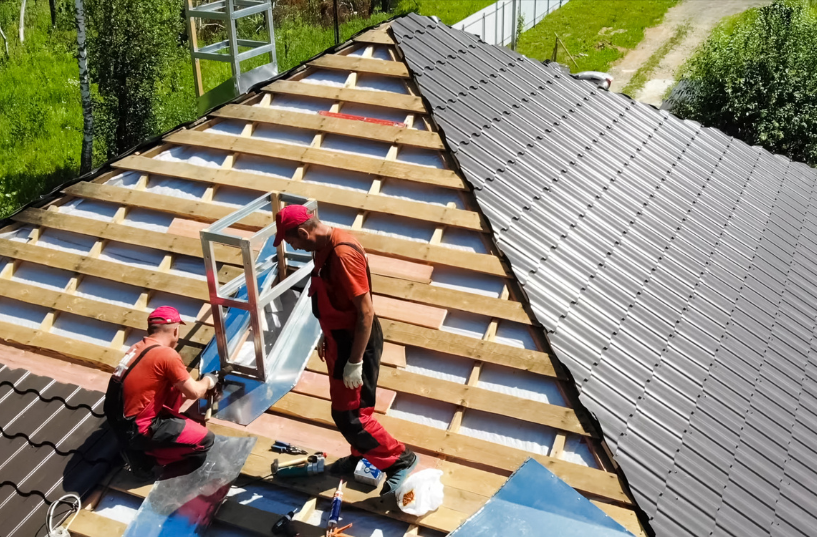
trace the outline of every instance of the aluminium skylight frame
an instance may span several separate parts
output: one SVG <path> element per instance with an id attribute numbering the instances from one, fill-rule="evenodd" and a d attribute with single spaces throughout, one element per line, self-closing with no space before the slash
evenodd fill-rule
<path id="1" fill-rule="evenodd" d="M 279 337 L 268 354 L 265 350 L 266 346 L 263 322 L 263 311 L 271 302 L 309 277 L 314 266 L 311 259 L 289 276 L 287 272 L 288 261 L 304 261 L 304 255 L 293 252 L 286 252 L 282 242 L 272 254 L 270 241 L 274 239 L 276 232 L 275 218 L 283 203 L 305 205 L 309 211 L 318 216 L 317 200 L 271 191 L 214 223 L 200 232 L 202 247 L 215 331 L 215 337 L 222 369 L 229 364 L 236 374 L 250 377 L 264 382 L 267 378 L 269 365 L 274 362 L 277 354 L 285 352 L 286 342 L 280 340 L 290 338 L 303 322 L 300 315 L 291 315 L 282 328 Z M 244 273 L 224 284 L 219 283 L 215 251 L 216 243 L 240 249 Z M 270 207 L 273 222 L 248 237 L 241 237 L 229 233 L 228 228 L 254 213 Z M 249 313 L 249 318 L 237 332 L 228 337 L 227 322 L 227 308 L 235 308 Z M 248 335 L 251 330 L 255 359 L 255 366 L 237 363 L 235 359 Z M 277 276 L 272 276 L 269 272 L 277 272 Z M 299 303 L 305 300 L 302 296 Z"/>

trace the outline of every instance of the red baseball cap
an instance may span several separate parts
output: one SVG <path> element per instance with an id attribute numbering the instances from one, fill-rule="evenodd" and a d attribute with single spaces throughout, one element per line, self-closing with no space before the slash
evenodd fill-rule
<path id="1" fill-rule="evenodd" d="M 285 235 L 287 231 L 294 229 L 298 226 L 309 220 L 310 215 L 305 205 L 288 205 L 276 214 L 276 236 L 273 244 L 276 248 L 285 239 Z"/>
<path id="2" fill-rule="evenodd" d="M 182 319 L 177 309 L 171 306 L 161 306 L 152 311 L 148 316 L 148 324 L 170 324 L 175 323 L 186 324 Z"/>

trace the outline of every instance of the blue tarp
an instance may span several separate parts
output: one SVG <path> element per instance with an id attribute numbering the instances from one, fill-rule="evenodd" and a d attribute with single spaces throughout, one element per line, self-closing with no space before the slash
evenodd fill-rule
<path id="1" fill-rule="evenodd" d="M 449 537 L 494 537 L 498 535 L 580 537 L 624 537 L 632 534 L 534 459 L 528 459 L 508 480 L 498 492 L 487 502 L 483 508 L 452 533 Z"/>

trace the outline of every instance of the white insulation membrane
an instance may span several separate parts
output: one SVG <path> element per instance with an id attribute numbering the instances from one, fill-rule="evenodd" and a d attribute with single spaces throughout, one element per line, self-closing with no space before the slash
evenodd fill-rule
<path id="1" fill-rule="evenodd" d="M 409 94 L 408 89 L 403 81 L 396 78 L 386 77 L 369 74 L 361 74 L 358 78 L 355 88 L 376 91 L 391 92 L 401 94 Z"/>
<path id="2" fill-rule="evenodd" d="M 331 100 L 308 97 L 287 95 L 276 94 L 270 104 L 270 108 L 296 112 L 316 114 L 321 111 L 329 111 L 335 103 Z M 255 106 L 261 106 L 259 102 Z"/>
<path id="3" fill-rule="evenodd" d="M 555 439 L 556 431 L 548 427 L 515 419 L 505 416 L 501 416 L 471 409 L 467 409 L 464 413 L 459 432 L 464 435 L 504 445 L 518 449 L 542 455 L 548 455 Z"/>
<path id="4" fill-rule="evenodd" d="M 394 417 L 444 430 L 448 428 L 456 410 L 454 405 L 435 400 L 404 393 L 398 393 L 392 405 L 387 414 Z"/>
<path id="5" fill-rule="evenodd" d="M 61 312 L 57 317 L 51 329 L 51 333 L 103 346 L 107 346 L 111 343 L 119 328 L 119 326 L 86 317 L 82 317 L 77 315 L 65 312 Z"/>
<path id="6" fill-rule="evenodd" d="M 498 298 L 503 290 L 505 283 L 503 279 L 499 277 L 482 274 L 454 267 L 436 266 L 432 272 L 431 281 L 431 285 L 473 293 L 491 297 Z"/>
<path id="7" fill-rule="evenodd" d="M 137 302 L 142 292 L 141 288 L 115 281 L 90 276 L 86 276 L 80 281 L 75 294 L 78 296 L 125 307 L 133 307 Z"/>
<path id="8" fill-rule="evenodd" d="M 38 329 L 50 310 L 47 308 L 22 302 L 4 297 L 0 297 L 0 321 L 24 327 Z"/>
<path id="9" fill-rule="evenodd" d="M 64 290 L 73 276 L 71 272 L 29 262 L 22 262 L 15 271 L 11 279 L 15 281 L 59 291 Z"/>
<path id="10" fill-rule="evenodd" d="M 466 383 L 473 369 L 474 361 L 470 359 L 412 346 L 406 346 L 406 370 L 410 372 L 425 375 L 439 379 L 462 384 Z"/>
<path id="11" fill-rule="evenodd" d="M 81 217 L 104 221 L 111 221 L 116 213 L 118 206 L 112 203 L 98 201 L 85 199 L 75 199 L 59 207 L 59 212 Z"/>

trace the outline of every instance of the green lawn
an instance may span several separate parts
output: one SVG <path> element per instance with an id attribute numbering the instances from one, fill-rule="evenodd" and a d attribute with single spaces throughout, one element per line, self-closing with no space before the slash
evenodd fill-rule
<path id="1" fill-rule="evenodd" d="M 452 25 L 464 19 L 470 15 L 494 3 L 496 0 L 400 0 L 398 7 L 398 11 L 407 12 L 413 11 L 425 16 L 438 16 L 442 22 L 448 25 Z"/>
<path id="2" fill-rule="evenodd" d="M 82 118 L 78 82 L 78 69 L 71 44 L 76 35 L 70 31 L 61 30 L 51 31 L 48 2 L 30 2 L 27 17 L 25 44 L 21 46 L 17 38 L 19 10 L 19 2 L 0 2 L 0 21 L 9 40 L 9 58 L 0 50 L 0 180 L 0 207 L 15 207 L 37 195 L 44 189 L 76 175 L 81 145 Z"/>
<path id="3" fill-rule="evenodd" d="M 676 4 L 679 0 L 571 0 L 568 4 L 548 15 L 535 27 L 520 36 L 517 52 L 538 60 L 550 59 L 554 48 L 555 34 L 559 36 L 577 63 L 577 68 L 560 45 L 557 60 L 571 68 L 574 72 L 587 70 L 607 71 L 610 65 L 636 46 L 644 38 L 644 30 L 659 23 L 667 9 Z"/>

